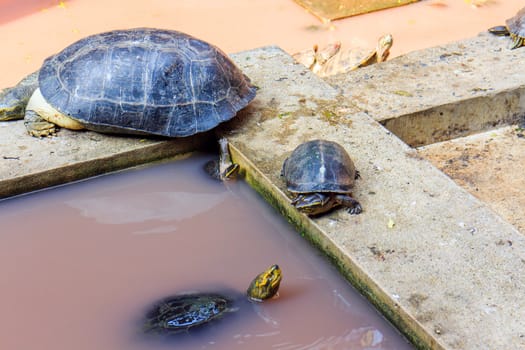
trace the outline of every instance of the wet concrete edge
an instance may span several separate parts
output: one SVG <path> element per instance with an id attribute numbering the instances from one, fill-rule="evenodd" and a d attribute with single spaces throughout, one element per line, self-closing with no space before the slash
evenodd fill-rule
<path id="1" fill-rule="evenodd" d="M 413 345 L 420 349 L 430 348 L 437 349 L 435 339 L 427 334 L 415 320 L 407 316 L 407 312 L 400 313 L 400 305 L 393 303 L 391 298 L 381 292 L 380 286 L 366 273 L 366 269 L 358 264 L 351 256 L 344 253 L 332 239 L 324 233 L 322 228 L 317 225 L 314 220 L 308 220 L 290 204 L 287 196 L 273 184 L 271 180 L 266 176 L 241 152 L 235 146 L 230 145 L 232 157 L 236 163 L 240 165 L 240 174 L 247 183 L 253 188 L 271 205 L 293 225 L 301 236 L 322 251 L 331 262 L 347 280 L 379 310 L 391 322 L 408 338 Z"/>

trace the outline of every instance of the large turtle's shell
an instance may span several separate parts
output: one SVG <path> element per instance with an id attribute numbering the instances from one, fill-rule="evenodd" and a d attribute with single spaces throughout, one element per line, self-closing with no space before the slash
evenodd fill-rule
<path id="1" fill-rule="evenodd" d="M 79 121 L 91 130 L 110 132 L 155 134 L 173 137 L 187 136 L 210 129 L 231 118 L 255 97 L 255 90 L 250 81 L 221 50 L 214 46 L 181 32 L 157 29 L 140 28 L 112 31 L 87 37 L 71 45 L 45 61 L 39 73 L 39 84 L 43 97 L 59 111 Z"/>
<path id="2" fill-rule="evenodd" d="M 321 140 L 314 140 L 303 143 L 296 148 L 286 160 L 283 165 L 282 173 L 286 180 L 287 187 L 290 192 L 301 193 L 325 192 L 342 193 L 346 193 L 350 192 L 354 184 L 356 173 L 355 167 L 351 159 L 343 147 L 336 143 L 331 141 Z"/>

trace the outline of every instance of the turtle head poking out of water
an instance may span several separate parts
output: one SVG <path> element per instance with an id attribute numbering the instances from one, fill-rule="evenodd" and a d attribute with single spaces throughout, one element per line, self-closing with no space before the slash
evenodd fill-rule
<path id="1" fill-rule="evenodd" d="M 236 312 L 242 307 L 243 301 L 247 300 L 261 302 L 265 300 L 273 298 L 277 295 L 282 277 L 282 272 L 278 265 L 272 265 L 254 278 L 247 290 L 247 297 L 243 297 L 233 294 L 209 292 L 180 294 L 165 298 L 154 304 L 146 314 L 144 320 L 142 329 L 147 334 L 153 334 L 169 336 L 181 333 L 186 333 L 195 328 L 199 328 L 213 321 L 222 318 L 226 313 Z"/>
<path id="2" fill-rule="evenodd" d="M 263 301 L 272 298 L 277 295 L 280 284 L 282 278 L 282 274 L 281 270 L 278 265 L 273 265 L 255 277 L 251 283 L 247 290 L 247 295 L 249 299 L 256 301 Z"/>

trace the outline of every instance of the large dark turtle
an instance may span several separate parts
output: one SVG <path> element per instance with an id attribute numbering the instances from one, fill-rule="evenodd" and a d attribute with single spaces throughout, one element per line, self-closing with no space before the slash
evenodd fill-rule
<path id="1" fill-rule="evenodd" d="M 510 36 L 512 40 L 512 45 L 511 43 L 510 49 L 515 49 L 520 47 L 525 44 L 525 8 L 521 8 L 516 15 L 506 20 L 506 26 L 496 26 L 489 29 L 489 33 L 490 32 L 496 35 Z"/>
<path id="2" fill-rule="evenodd" d="M 217 47 L 179 31 L 144 28 L 125 30 L 117 30 L 86 37 L 67 47 L 59 53 L 45 60 L 40 70 L 27 77 L 16 86 L 0 93 L 0 120 L 19 119 L 25 116 L 27 131 L 34 136 L 45 136 L 55 133 L 55 125 L 73 129 L 86 129 L 102 132 L 133 134 L 147 134 L 171 137 L 182 137 L 209 130 L 232 117 L 255 97 L 255 88 L 237 66 Z"/>
<path id="3" fill-rule="evenodd" d="M 147 334 L 152 334 L 169 336 L 189 331 L 193 329 L 207 324 L 211 321 L 222 318 L 226 313 L 238 311 L 242 306 L 242 301 L 236 294 L 228 295 L 225 293 L 207 293 L 197 293 L 181 294 L 172 296 L 159 301 L 146 313 L 142 329 Z M 246 292 L 247 298 L 241 298 L 258 302 L 266 300 L 276 296 L 279 288 L 282 277 L 282 272 L 278 265 L 272 265 L 267 269 L 256 277 L 250 284 Z"/>
<path id="4" fill-rule="evenodd" d="M 358 174 L 352 161 L 345 149 L 335 142 L 323 140 L 314 140 L 300 144 L 283 163 L 282 174 L 286 181 L 287 188 L 294 196 L 292 203 L 296 208 L 309 215 L 317 215 L 328 211 L 333 208 L 341 205 L 347 207 L 350 214 L 361 214 L 362 208 L 358 201 L 351 197 L 351 191 Z"/>

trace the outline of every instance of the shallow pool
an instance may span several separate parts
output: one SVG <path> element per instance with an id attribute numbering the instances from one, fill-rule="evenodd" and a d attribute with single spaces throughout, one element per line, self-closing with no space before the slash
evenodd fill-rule
<path id="1" fill-rule="evenodd" d="M 109 175 L 0 202 L 1 237 L 0 254 L 0 310 L 0 349 L 170 349 L 179 345 L 185 349 L 408 349 L 412 348 L 378 312 L 343 279 L 335 269 L 242 181 L 223 184 L 210 179 L 201 169 L 209 157 L 199 155 L 183 160 Z M 254 276 L 275 262 L 281 266 L 284 275 L 278 298 L 262 304 L 251 304 L 241 312 L 228 314 L 214 325 L 167 342 L 143 337 L 140 330 L 140 319 L 149 306 L 158 299 L 177 293 L 193 291 L 224 290 L 241 296 Z"/>

